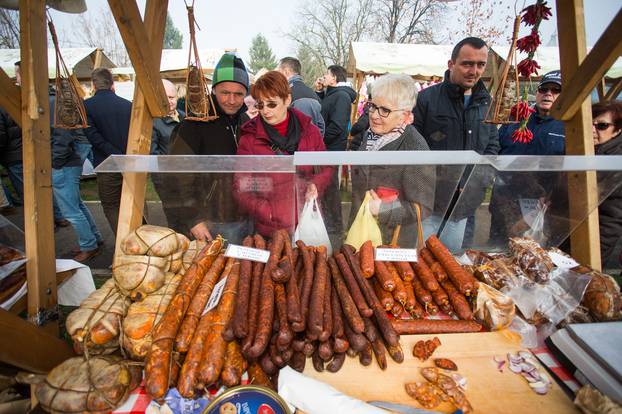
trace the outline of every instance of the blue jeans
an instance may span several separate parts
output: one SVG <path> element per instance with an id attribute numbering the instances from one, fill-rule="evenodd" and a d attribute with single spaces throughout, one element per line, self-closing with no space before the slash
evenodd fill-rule
<path id="1" fill-rule="evenodd" d="M 20 200 L 12 200 L 13 204 L 22 204 L 24 195 L 23 190 L 23 163 L 18 163 L 6 167 L 8 174 L 9 179 L 16 193 Z"/>
<path id="2" fill-rule="evenodd" d="M 80 197 L 80 179 L 82 167 L 66 167 L 61 169 L 53 169 L 52 178 L 53 192 L 63 216 L 71 223 L 78 236 L 78 243 L 82 251 L 95 249 L 97 246 L 97 242 L 103 240 L 101 235 L 97 228 L 90 212 L 84 204 Z"/>
<path id="3" fill-rule="evenodd" d="M 74 150 L 79 156 L 83 165 L 86 159 L 88 158 L 93 165 L 92 145 L 88 142 L 82 142 L 78 140 L 73 141 Z"/>
<path id="4" fill-rule="evenodd" d="M 445 224 L 439 238 L 444 245 L 453 253 L 457 253 L 461 250 L 465 233 L 465 230 L 467 222 L 467 218 L 457 221 L 448 220 Z M 424 232 L 424 239 L 427 239 L 430 235 L 438 233 L 442 220 L 441 216 L 432 216 L 423 220 L 422 224 Z"/>

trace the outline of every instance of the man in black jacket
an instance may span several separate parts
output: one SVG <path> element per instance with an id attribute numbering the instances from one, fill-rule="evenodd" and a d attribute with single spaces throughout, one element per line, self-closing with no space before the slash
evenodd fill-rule
<path id="1" fill-rule="evenodd" d="M 84 101 L 89 127 L 85 129 L 85 133 L 93 148 L 94 162 L 94 168 L 112 154 L 126 154 L 131 113 L 131 102 L 116 95 L 114 91 L 113 77 L 110 71 L 105 68 L 94 69 L 91 75 L 93 89 L 96 95 Z M 97 181 L 99 195 L 102 207 L 114 234 L 116 234 L 123 179 L 120 173 L 107 173 L 105 174 L 98 174 Z"/>
<path id="2" fill-rule="evenodd" d="M 170 228 L 199 240 L 210 240 L 219 233 L 233 243 L 240 243 L 245 234 L 250 234 L 247 221 L 239 212 L 232 195 L 233 181 L 233 173 L 211 173 L 162 174 L 164 180 L 167 184 L 166 192 L 159 191 Z M 249 90 L 249 77 L 242 59 L 232 53 L 225 53 L 217 64 L 213 74 L 212 85 L 212 96 L 218 118 L 208 122 L 189 120 L 190 113 L 172 133 L 169 148 L 169 155 L 236 155 L 241 127 L 249 118 L 245 113 L 247 109 L 243 101 Z"/>
<path id="3" fill-rule="evenodd" d="M 286 77 L 291 90 L 291 107 L 299 110 L 312 118 L 312 123 L 319 128 L 322 136 L 324 136 L 325 130 L 325 123 L 321 113 L 322 108 L 320 103 L 320 99 L 314 91 L 304 83 L 302 76 L 300 75 L 302 68 L 299 60 L 292 57 L 286 57 L 281 59 L 276 69 Z"/>
<path id="4" fill-rule="evenodd" d="M 426 139 L 431 150 L 473 150 L 481 154 L 493 155 L 499 153 L 499 140 L 496 125 L 483 123 L 491 100 L 490 96 L 480 78 L 485 70 L 488 54 L 488 47 L 482 39 L 469 37 L 462 40 L 454 47 L 443 82 L 425 89 L 419 93 L 417 104 L 413 110 L 414 118 L 413 124 Z M 468 218 L 473 216 L 475 211 L 483 199 L 490 178 L 479 169 L 474 169 L 469 180 L 469 192 L 462 193 L 466 181 L 467 173 L 461 178 L 455 176 L 456 169 L 439 167 L 436 198 L 433 216 L 428 218 L 424 224 L 426 235 L 437 231 L 443 223 L 441 238 L 451 250 L 459 250 L 462 245 Z M 442 223 L 442 215 L 448 206 L 459 207 L 453 213 L 449 220 Z M 456 194 L 450 192 L 458 179 L 459 183 Z"/>
<path id="5" fill-rule="evenodd" d="M 177 92 L 174 84 L 170 81 L 166 79 L 162 80 L 169 105 L 169 112 L 166 116 L 154 119 L 153 124 L 151 146 L 150 155 L 167 155 L 172 132 L 183 120 L 185 116 L 185 112 L 177 108 Z"/>

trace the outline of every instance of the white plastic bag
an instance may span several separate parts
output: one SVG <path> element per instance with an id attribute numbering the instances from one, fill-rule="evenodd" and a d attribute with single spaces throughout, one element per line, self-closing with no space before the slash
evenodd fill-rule
<path id="1" fill-rule="evenodd" d="M 306 201 L 299 219 L 294 235 L 294 241 L 301 240 L 306 244 L 312 246 L 318 246 L 322 245 L 326 246 L 328 255 L 332 255 L 332 247 L 316 198 Z"/>

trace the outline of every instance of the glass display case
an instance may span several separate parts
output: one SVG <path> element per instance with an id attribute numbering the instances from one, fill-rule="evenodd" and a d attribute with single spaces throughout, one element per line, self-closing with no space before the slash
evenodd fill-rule
<path id="1" fill-rule="evenodd" d="M 166 226 L 192 237 L 208 231 L 210 235 L 221 234 L 231 242 L 239 243 L 245 235 L 257 232 L 267 237 L 276 229 L 285 228 L 293 235 L 306 203 L 318 199 L 311 207 L 319 211 L 333 248 L 337 249 L 346 240 L 359 212 L 371 215 L 380 230 L 379 244 L 394 244 L 404 248 L 416 248 L 419 233 L 425 238 L 436 233 L 452 252 L 458 253 L 468 248 L 478 248 L 489 251 L 507 250 L 508 236 L 531 236 L 546 247 L 557 246 L 622 183 L 622 156 L 570 156 L 550 157 L 514 156 L 484 156 L 468 151 L 362 152 L 298 152 L 292 156 L 111 156 L 96 169 L 97 174 L 123 174 L 148 173 L 145 218 L 146 223 Z M 130 186 L 141 180 L 124 180 Z"/>

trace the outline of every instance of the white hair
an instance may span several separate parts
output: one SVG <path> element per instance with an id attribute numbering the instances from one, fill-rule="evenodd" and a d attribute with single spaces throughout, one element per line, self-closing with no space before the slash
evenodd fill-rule
<path id="1" fill-rule="evenodd" d="M 403 109 L 411 109 L 416 105 L 417 93 L 415 81 L 408 75 L 401 73 L 399 74 L 386 74 L 379 77 L 372 85 L 372 97 L 377 98 L 381 97 L 394 104 L 396 108 Z"/>

